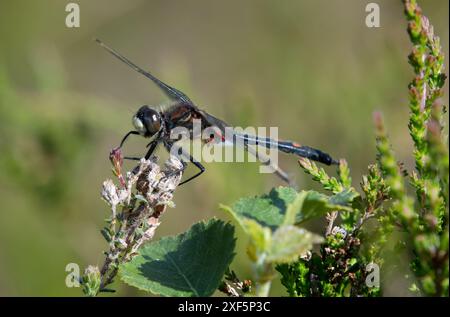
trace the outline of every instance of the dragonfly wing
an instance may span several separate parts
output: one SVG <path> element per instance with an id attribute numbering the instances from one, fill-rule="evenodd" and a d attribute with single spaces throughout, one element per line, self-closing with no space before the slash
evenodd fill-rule
<path id="1" fill-rule="evenodd" d="M 130 67 L 141 74 L 153 81 L 170 99 L 180 101 L 187 103 L 192 104 L 192 101 L 182 92 L 177 89 L 170 86 L 160 80 L 154 76 L 149 72 L 144 70 L 135 64 L 127 58 L 105 44 L 98 39 L 95 39 L 96 42 L 111 54 Z"/>
<path id="2" fill-rule="evenodd" d="M 230 126 L 229 125 L 223 121 L 211 115 L 205 111 L 196 108 L 196 112 L 201 116 L 202 120 L 205 120 L 206 124 L 207 122 L 206 126 L 215 126 L 219 128 L 222 132 L 223 133 L 225 133 L 225 129 Z"/>
<path id="3" fill-rule="evenodd" d="M 260 151 L 259 151 L 250 145 L 246 144 L 244 144 L 245 149 L 247 152 L 255 157 L 263 164 L 270 167 L 278 177 L 279 177 L 288 184 L 293 187 L 297 186 L 296 185 L 286 172 L 280 168 L 277 164 L 270 159 L 270 157 Z"/>

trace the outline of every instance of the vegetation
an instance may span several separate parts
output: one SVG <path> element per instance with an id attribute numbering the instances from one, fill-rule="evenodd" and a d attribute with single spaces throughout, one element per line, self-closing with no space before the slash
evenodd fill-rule
<path id="1" fill-rule="evenodd" d="M 183 234 L 150 242 L 164 209 L 171 205 L 172 195 L 181 177 L 181 172 L 173 179 L 161 175 L 158 166 L 150 161 L 142 160 L 135 174 L 130 173 L 122 177 L 120 152 L 112 154 L 113 170 L 119 181 L 118 187 L 110 181 L 104 184 L 103 197 L 111 207 L 111 214 L 103 233 L 110 247 L 102 270 L 89 266 L 82 280 L 87 296 L 110 290 L 106 286 L 110 284 L 117 274 L 127 284 L 152 293 L 167 296 L 209 296 L 217 289 L 230 296 L 268 296 L 272 281 L 278 272 L 289 296 L 382 296 L 384 288 L 380 278 L 389 268 L 393 257 L 408 256 L 411 275 L 407 277 L 410 293 L 422 296 L 449 296 L 448 200 L 449 162 L 448 148 L 443 134 L 445 109 L 441 103 L 445 78 L 441 47 L 430 23 L 414 0 L 404 0 L 404 9 L 408 24 L 408 31 L 413 47 L 409 60 L 415 75 L 409 86 L 409 130 L 414 146 L 415 170 L 409 171 L 396 159 L 380 112 L 374 115 L 377 157 L 360 181 L 360 190 L 353 186 L 346 160 L 340 160 L 337 177 L 332 177 L 314 163 L 306 159 L 299 160 L 301 168 L 324 188 L 327 194 L 312 190 L 297 191 L 288 187 L 277 187 L 268 194 L 239 200 L 231 206 L 221 206 L 243 230 L 248 238 L 247 254 L 252 266 L 253 275 L 251 279 L 242 281 L 228 268 L 234 256 L 235 241 L 233 225 L 214 219 L 196 224 Z M 300 227 L 305 221 L 324 216 L 327 220 L 324 237 Z"/>

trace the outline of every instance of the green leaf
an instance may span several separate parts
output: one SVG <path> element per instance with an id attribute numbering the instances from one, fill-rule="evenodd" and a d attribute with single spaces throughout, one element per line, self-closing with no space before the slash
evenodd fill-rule
<path id="1" fill-rule="evenodd" d="M 351 203 L 359 194 L 350 189 L 345 190 L 333 196 L 329 196 L 313 191 L 302 191 L 298 193 L 293 189 L 289 187 L 279 187 L 271 190 L 270 194 L 257 197 L 242 198 L 230 207 L 221 205 L 222 209 L 230 213 L 243 228 L 243 219 L 252 219 L 264 227 L 268 227 L 273 231 L 283 224 L 290 224 L 299 223 L 315 217 L 321 216 L 332 211 L 352 211 Z"/>
<path id="2" fill-rule="evenodd" d="M 313 191 L 306 191 L 307 195 L 304 199 L 301 209 L 296 218 L 296 223 L 299 223 L 315 217 L 321 216 L 329 212 L 334 211 L 352 211 L 352 207 L 349 205 L 358 195 L 357 193 L 351 190 L 345 190 L 333 196 L 329 196 Z"/>
<path id="3" fill-rule="evenodd" d="M 347 189 L 343 191 L 332 196 L 331 197 L 329 202 L 331 204 L 350 207 L 349 206 L 353 201 L 355 198 L 359 197 L 359 193 L 355 191 L 352 189 Z"/>
<path id="4" fill-rule="evenodd" d="M 106 227 L 101 230 L 101 233 L 106 241 L 109 242 L 111 241 L 112 237 L 111 233 L 108 227 Z"/>
<path id="5" fill-rule="evenodd" d="M 302 208 L 306 197 L 307 197 L 308 193 L 309 192 L 303 191 L 296 195 L 296 197 L 293 202 L 289 204 L 287 209 L 283 224 L 286 225 L 292 225 L 296 223 L 296 221 L 297 215 Z"/>
<path id="6" fill-rule="evenodd" d="M 247 252 L 249 256 L 252 261 L 257 261 L 258 257 L 261 253 L 266 251 L 270 247 L 272 233 L 270 229 L 262 226 L 255 221 L 250 219 L 244 219 L 242 223 L 243 227 L 246 232 L 250 237 L 250 242 L 248 247 Z"/>
<path id="7" fill-rule="evenodd" d="M 155 242 L 144 245 L 139 252 L 131 261 L 120 266 L 119 271 L 122 280 L 130 285 L 152 293 L 167 296 L 211 296 L 219 285 L 226 270 L 234 257 L 235 240 L 234 235 L 234 227 L 230 224 L 216 219 L 212 220 L 195 224 L 186 232 L 176 236 L 165 237 Z"/>
<path id="8" fill-rule="evenodd" d="M 320 243 L 324 240 L 319 236 L 314 234 L 306 230 L 290 225 L 284 225 L 275 231 L 272 237 L 270 249 L 266 261 L 274 263 L 286 263 L 294 261 L 301 255 L 312 248 L 314 243 Z"/>
<path id="9" fill-rule="evenodd" d="M 270 194 L 259 197 L 240 198 L 231 208 L 226 206 L 221 206 L 222 209 L 230 213 L 237 221 L 242 226 L 243 219 L 252 219 L 264 227 L 269 227 L 273 231 L 284 222 L 286 211 L 288 207 L 297 197 L 297 192 L 293 189 L 289 187 L 279 187 L 271 190 Z"/>

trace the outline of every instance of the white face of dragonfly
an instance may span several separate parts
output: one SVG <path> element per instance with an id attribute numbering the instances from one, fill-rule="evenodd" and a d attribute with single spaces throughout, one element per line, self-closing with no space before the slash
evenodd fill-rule
<path id="1" fill-rule="evenodd" d="M 141 135 L 145 135 L 146 131 L 146 129 L 141 119 L 139 119 L 135 114 L 132 119 L 132 123 L 135 128 Z"/>

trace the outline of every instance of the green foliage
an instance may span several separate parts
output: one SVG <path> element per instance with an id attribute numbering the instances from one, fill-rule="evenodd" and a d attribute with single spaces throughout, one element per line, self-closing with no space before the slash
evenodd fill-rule
<path id="1" fill-rule="evenodd" d="M 130 262 L 120 265 L 119 274 L 124 282 L 145 291 L 166 296 L 211 296 L 219 286 L 226 270 L 233 259 L 235 243 L 233 226 L 217 219 L 213 219 L 206 222 L 201 222 L 194 225 L 186 232 L 173 237 L 165 237 L 157 241 L 144 245 Z"/>
<path id="2" fill-rule="evenodd" d="M 360 238 L 347 237 L 341 232 L 337 232 L 332 235 L 329 235 L 321 246 L 320 252 L 309 254 L 301 258 L 296 263 L 279 265 L 276 269 L 281 273 L 282 277 L 281 282 L 286 288 L 290 296 L 300 297 L 321 296 L 329 297 L 356 296 L 370 296 L 379 295 L 380 289 L 376 287 L 371 289 L 364 284 L 367 276 L 366 265 L 368 264 L 367 259 L 360 255 Z"/>
<path id="3" fill-rule="evenodd" d="M 351 206 L 353 202 L 359 195 L 355 191 L 349 190 L 344 190 L 341 192 L 331 196 L 327 196 L 323 194 L 314 191 L 300 192 L 305 194 L 304 201 L 302 207 L 297 215 L 296 219 L 297 223 L 313 218 L 320 216 L 333 211 L 337 211 L 348 212 L 353 211 Z"/>
<path id="4" fill-rule="evenodd" d="M 355 191 L 345 190 L 335 195 L 329 196 L 313 191 L 301 191 L 297 193 L 293 188 L 287 187 L 279 187 L 271 190 L 270 194 L 256 197 L 243 198 L 237 201 L 231 208 L 222 206 L 226 210 L 232 213 L 238 222 L 242 224 L 243 219 L 251 219 L 263 226 L 274 230 L 287 221 L 293 224 L 297 224 L 315 217 L 321 216 L 331 211 L 348 211 L 352 209 L 351 204 L 358 195 Z"/>
<path id="5" fill-rule="evenodd" d="M 369 288 L 363 282 L 367 276 L 366 265 L 374 262 L 380 265 L 384 262 L 383 255 L 383 247 L 396 229 L 404 233 L 396 244 L 411 249 L 411 258 L 410 269 L 419 281 L 409 288 L 412 292 L 430 296 L 448 296 L 448 179 L 449 165 L 448 148 L 441 133 L 444 129 L 443 108 L 437 99 L 442 95 L 446 77 L 443 68 L 443 56 L 438 39 L 433 32 L 433 28 L 414 0 L 404 0 L 405 12 L 408 22 L 408 32 L 414 47 L 408 59 L 415 72 L 415 77 L 409 86 L 410 100 L 409 99 L 410 115 L 408 127 L 414 144 L 413 154 L 416 170 L 409 173 L 397 161 L 391 147 L 380 113 L 375 114 L 377 161 L 377 165 L 370 165 L 368 175 L 362 177 L 361 186 L 362 190 L 361 199 L 354 200 L 353 210 L 341 212 L 341 227 L 333 226 L 337 213 L 332 213 L 327 216 L 328 224 L 326 241 L 321 245 L 321 250 L 307 258 L 302 258 L 292 264 L 284 264 L 277 267 L 282 276 L 282 282 L 291 296 L 370 296 L 382 294 L 379 287 Z M 327 175 L 325 171 L 306 159 L 300 159 L 300 166 L 326 189 L 338 195 L 346 189 L 352 193 L 356 190 L 352 188 L 347 165 L 341 161 L 338 179 Z M 375 229 L 363 228 L 363 223 L 370 218 L 376 218 Z M 409 182 L 415 190 L 415 196 L 410 196 L 404 177 L 409 177 Z"/>
<path id="6" fill-rule="evenodd" d="M 333 201 L 345 201 L 345 203 L 352 203 L 352 205 L 357 205 L 360 200 L 359 194 L 351 185 L 350 171 L 345 160 L 341 160 L 339 165 L 338 172 L 339 177 L 337 178 L 329 176 L 323 168 L 319 168 L 315 163 L 302 157 L 299 162 L 305 173 L 311 175 L 315 181 L 321 183 L 324 189 L 333 192 L 335 195 Z M 336 208 L 329 210 L 326 212 L 335 211 L 333 212 L 341 211 L 340 216 L 343 221 L 343 226 L 346 230 L 350 230 L 355 225 L 358 212 L 359 211 L 352 208 L 343 209 Z"/>
<path id="7" fill-rule="evenodd" d="M 217 220 L 196 224 L 187 232 L 174 237 L 166 237 L 138 248 L 136 254 L 125 247 L 128 252 L 119 266 L 119 273 L 123 281 L 142 290 L 165 296 L 211 296 L 217 288 L 229 296 L 244 296 L 250 293 L 251 286 L 255 285 L 255 296 L 268 296 L 277 271 L 281 274 L 281 281 L 290 296 L 303 297 L 382 296 L 383 285 L 379 285 L 378 267 L 384 270 L 388 258 L 403 252 L 409 256 L 409 268 L 416 280 L 411 281 L 410 291 L 415 295 L 448 296 L 449 279 L 448 274 L 448 179 L 449 165 L 448 148 L 442 135 L 444 110 L 439 101 L 445 81 L 443 58 L 438 38 L 434 35 L 432 27 L 414 0 L 404 0 L 405 12 L 408 22 L 408 32 L 414 47 L 408 59 L 416 74 L 409 86 L 409 102 L 410 114 L 408 126 L 414 146 L 413 155 L 416 170 L 409 172 L 396 160 L 381 114 L 376 113 L 374 117 L 376 132 L 376 164 L 369 164 L 367 174 L 361 177 L 360 190 L 354 188 L 346 160 L 340 160 L 336 177 L 329 176 L 327 172 L 308 159 L 299 159 L 300 167 L 330 194 L 309 190 L 298 191 L 287 187 L 274 188 L 267 194 L 257 197 L 241 198 L 230 207 L 221 205 L 242 228 L 248 238 L 247 253 L 252 264 L 253 280 L 241 282 L 229 267 L 234 254 L 234 227 Z M 297 226 L 305 221 L 325 216 L 327 221 L 324 238 Z M 95 295 L 104 285 L 98 283 L 100 272 L 86 271 L 83 281 L 86 295 Z M 107 228 L 101 232 L 111 245 L 125 240 L 115 238 L 114 231 Z M 132 201 L 142 207 L 152 200 L 134 193 Z M 115 173 L 125 188 L 125 182 L 116 163 Z M 134 230 L 133 234 L 152 237 L 158 222 L 147 235 Z M 158 204 L 150 208 L 159 221 Z M 108 194 L 109 200 L 114 201 L 116 196 Z M 410 186 L 414 189 L 415 194 L 410 194 Z M 122 220 L 118 217 L 119 226 Z"/>
<path id="8" fill-rule="evenodd" d="M 409 86 L 409 106 L 410 110 L 409 129 L 413 141 L 416 170 L 411 173 L 409 179 L 416 193 L 414 198 L 408 194 L 403 176 L 389 144 L 381 117 L 377 117 L 377 146 L 379 154 L 379 165 L 388 186 L 390 194 L 394 200 L 391 207 L 391 222 L 396 224 L 408 233 L 406 241 L 412 250 L 411 269 L 419 282 L 414 288 L 429 296 L 448 296 L 448 180 L 449 160 L 448 149 L 441 133 L 443 129 L 443 108 L 438 100 L 443 94 L 443 88 L 446 78 L 443 67 L 444 56 L 441 50 L 439 38 L 434 35 L 433 28 L 415 1 L 404 0 L 405 12 L 408 22 L 408 32 L 414 47 L 408 59 L 414 70 L 415 76 Z"/>
<path id="9" fill-rule="evenodd" d="M 49 207 L 49 202 L 60 203 L 64 200 L 73 188 L 72 180 L 76 176 L 78 163 L 83 154 L 88 153 L 95 140 L 93 125 L 88 119 L 78 114 L 74 114 L 74 118 L 70 120 L 63 118 L 57 121 L 46 115 L 44 111 L 37 111 L 20 107 L 15 108 L 9 105 L 20 104 L 24 102 L 18 92 L 11 87 L 5 71 L 0 64 L 0 134 L 4 137 L 0 141 L 2 155 L 0 157 L 0 168 L 3 172 L 0 177 L 5 177 L 6 181 L 32 193 L 37 200 Z M 11 133 L 11 128 L 15 126 L 22 127 L 18 133 Z M 33 149 L 33 160 L 29 159 L 29 151 Z"/>
<path id="10" fill-rule="evenodd" d="M 247 252 L 253 264 L 256 286 L 256 294 L 260 296 L 268 296 L 271 281 L 274 277 L 274 265 L 281 263 L 290 263 L 311 249 L 314 244 L 323 241 L 320 237 L 306 230 L 296 227 L 294 224 L 307 218 L 320 216 L 330 208 L 336 208 L 345 209 L 346 197 L 330 197 L 314 192 L 303 192 L 297 193 L 293 188 L 278 187 L 265 196 L 241 199 L 231 207 L 222 206 L 222 209 L 230 213 L 241 226 L 250 238 Z"/>
<path id="11" fill-rule="evenodd" d="M 370 262 L 371 258 L 361 251 L 361 227 L 364 222 L 375 215 L 381 202 L 386 200 L 385 189 L 380 190 L 381 185 L 376 181 L 376 173 L 373 167 L 369 168 L 369 175 L 363 177 L 363 195 L 359 194 L 351 185 L 350 171 L 345 161 L 341 160 L 338 171 L 339 178 L 331 177 L 314 163 L 305 159 L 300 159 L 300 164 L 307 174 L 312 175 L 314 179 L 323 185 L 324 189 L 335 193 L 329 200 L 335 203 L 330 205 L 338 206 L 337 201 L 345 202 L 346 208 L 329 208 L 319 207 L 328 212 L 327 218 L 328 222 L 324 241 L 319 251 L 302 256 L 295 263 L 278 265 L 276 269 L 282 274 L 282 283 L 286 288 L 290 296 L 370 296 L 379 294 L 379 288 L 368 288 L 365 284 L 366 274 L 366 267 Z M 338 211 L 340 212 L 341 226 L 334 226 Z"/>
<path id="12" fill-rule="evenodd" d="M 85 271 L 83 276 L 82 277 L 81 283 L 83 288 L 83 293 L 87 295 L 92 297 L 97 295 L 100 289 L 101 285 L 101 276 L 100 272 L 98 268 L 94 266 L 88 266 Z"/>
<path id="13" fill-rule="evenodd" d="M 236 220 L 245 228 L 241 221 L 250 219 L 262 226 L 274 230 L 284 222 L 287 207 L 296 200 L 297 193 L 294 189 L 287 187 L 279 187 L 271 190 L 271 192 L 267 195 L 263 195 L 260 197 L 242 198 L 232 205 L 232 207 L 221 206 L 224 210 L 229 211 Z"/>
<path id="14" fill-rule="evenodd" d="M 63 282 L 67 262 L 99 261 L 101 256 L 91 253 L 110 246 L 101 239 L 95 239 L 96 227 L 101 225 L 104 215 L 95 184 L 109 172 L 104 159 L 108 149 L 130 128 L 129 118 L 139 103 L 155 103 L 163 96 L 139 77 L 123 69 L 112 60 L 94 58 L 103 56 L 89 40 L 82 36 L 69 39 L 60 19 L 46 18 L 54 13 L 60 17 L 61 5 L 54 1 L 27 3 L 27 11 L 20 1 L 3 1 L 0 12 L 2 29 L 7 30 L 15 24 L 14 32 L 3 32 L 0 57 L 0 198 L 3 202 L 0 220 L 1 296 L 74 296 L 80 289 L 66 287 Z M 374 162 L 369 113 L 373 104 L 382 108 L 397 154 L 393 161 L 403 159 L 412 143 L 399 135 L 408 122 L 400 117 L 406 104 L 391 104 L 403 98 L 405 59 L 399 61 L 397 53 L 405 49 L 406 32 L 398 32 L 398 3 L 394 1 L 383 2 L 382 10 L 391 10 L 393 14 L 382 15 L 382 24 L 393 28 L 380 28 L 372 40 L 359 47 L 358 56 L 350 59 L 346 50 L 361 40 L 362 32 L 349 32 L 355 17 L 360 20 L 362 7 L 336 1 L 292 1 L 287 5 L 262 0 L 257 11 L 253 2 L 242 2 L 243 10 L 235 11 L 235 20 L 245 21 L 251 32 L 233 32 L 233 28 L 223 29 L 225 15 L 233 6 L 232 2 L 220 2 L 220 11 L 181 3 L 181 10 L 173 10 L 173 21 L 180 15 L 192 22 L 192 45 L 213 56 L 219 46 L 232 67 L 223 67 L 222 61 L 210 59 L 195 68 L 201 72 L 219 68 L 218 85 L 208 84 L 208 111 L 226 117 L 228 122 L 246 126 L 259 122 L 282 123 L 282 137 L 296 137 L 348 158 L 352 168 L 354 184 L 361 196 L 354 199 L 352 211 L 339 211 L 334 224 L 349 231 L 359 219 L 357 212 L 364 211 L 366 195 L 374 207 L 382 196 L 378 185 L 383 182 L 389 196 L 389 188 L 377 163 L 367 173 L 367 191 L 358 187 L 359 182 L 363 183 L 359 173 L 370 162 Z M 131 15 L 126 1 L 114 6 L 104 6 L 105 13 L 97 22 L 122 29 L 132 21 L 142 26 L 135 33 L 136 38 L 151 37 L 156 44 L 147 55 L 139 45 L 126 47 L 127 54 L 157 72 L 201 101 L 205 82 L 202 76 L 189 76 L 189 62 L 196 56 L 194 50 L 182 51 L 166 46 L 164 41 L 180 27 L 176 22 L 161 30 L 155 18 L 165 7 L 164 2 L 140 1 Z M 199 181 L 184 188 L 176 200 L 178 208 L 164 218 L 160 228 L 165 232 L 178 232 L 180 225 L 196 222 L 200 212 L 205 218 L 212 216 L 218 201 L 233 201 L 250 193 L 259 193 L 276 178 L 256 174 L 257 165 L 249 164 L 213 164 Z M 436 195 L 436 182 L 422 181 L 408 165 L 417 160 L 412 155 L 405 160 L 409 176 L 403 179 L 406 191 L 414 202 L 414 212 L 421 212 L 413 182 L 420 192 L 430 192 L 426 210 L 434 209 L 442 197 L 448 203 L 448 146 L 442 139 L 439 122 L 445 109 L 434 102 L 428 121 L 421 118 L 419 102 L 416 107 L 417 118 L 412 118 L 414 129 L 425 136 L 420 157 L 439 168 L 441 194 Z M 414 258 L 411 241 L 391 207 L 394 198 L 388 198 L 361 230 L 361 252 L 378 262 L 389 257 L 385 251 L 402 239 L 402 256 L 393 268 L 383 263 L 383 270 L 392 270 L 391 276 L 381 275 L 391 285 L 388 295 L 403 295 L 401 281 L 406 260 Z M 448 1 L 438 0 L 425 3 L 430 15 L 436 17 L 435 28 L 440 31 L 442 46 L 448 48 Z M 422 288 L 433 289 L 433 283 L 414 280 L 415 274 L 409 274 L 415 295 L 426 295 Z M 445 207 L 437 226 L 444 228 L 439 252 L 448 249 Z M 140 154 L 145 141 L 137 138 L 127 145 L 127 154 Z M 247 58 L 233 45 L 221 45 L 221 41 L 231 35 L 235 43 L 246 43 Z M 246 279 L 245 261 L 238 258 L 232 268 Z M 348 187 L 340 173 L 336 177 L 332 168 L 324 167 L 324 174 Z M 341 14 L 322 19 L 318 7 L 326 7 L 329 12 L 340 12 L 349 18 L 343 19 Z M 117 285 L 117 295 L 137 295 L 135 290 Z M 430 76 L 430 86 L 437 87 L 444 78 L 443 71 L 440 76 Z M 110 29 L 118 46 L 127 34 Z M 271 81 L 257 72 L 262 64 L 271 74 Z M 96 9 L 97 2 L 86 2 L 88 12 Z M 293 161 L 289 158 L 282 163 L 292 172 Z M 422 24 L 412 9 L 410 14 L 414 22 Z M 137 236 L 141 236 L 146 227 L 136 229 Z M 109 242 L 117 238 L 104 231 Z M 253 14 L 251 21 L 244 20 L 249 11 Z M 201 10 L 204 14 L 205 19 L 195 19 Z M 336 54 L 329 55 L 329 47 L 335 47 Z M 202 27 L 207 19 L 210 26 L 207 31 Z M 449 272 L 441 272 L 445 284 Z M 415 28 L 419 45 L 420 28 Z M 284 295 L 274 288 L 273 295 Z M 339 135 L 340 143 L 329 131 Z M 322 32 L 321 26 L 334 32 Z M 413 263 L 413 267 L 421 268 L 421 263 Z M 106 74 L 109 80 L 98 80 Z M 137 203 L 145 203 L 136 195 Z M 424 240 L 431 248 L 435 245 Z"/>
<path id="15" fill-rule="evenodd" d="M 325 189 L 334 193 L 339 193 L 343 191 L 345 187 L 343 183 L 334 177 L 330 177 L 323 168 L 319 168 L 315 163 L 305 158 L 300 158 L 299 161 L 300 166 L 303 168 L 304 172 L 312 176 L 312 179 L 321 183 Z M 348 174 L 344 168 L 345 181 L 348 183 L 350 178 L 346 178 Z M 344 164 L 341 161 L 340 166 Z M 346 164 L 343 165 L 348 166 Z"/>
<path id="16" fill-rule="evenodd" d="M 284 225 L 275 231 L 272 237 L 270 247 L 267 253 L 267 261 L 271 263 L 287 263 L 296 260 L 298 256 L 304 254 L 312 248 L 312 244 L 321 242 L 323 240 L 319 237 L 305 230 L 299 229 L 297 227 L 289 225 Z"/>

